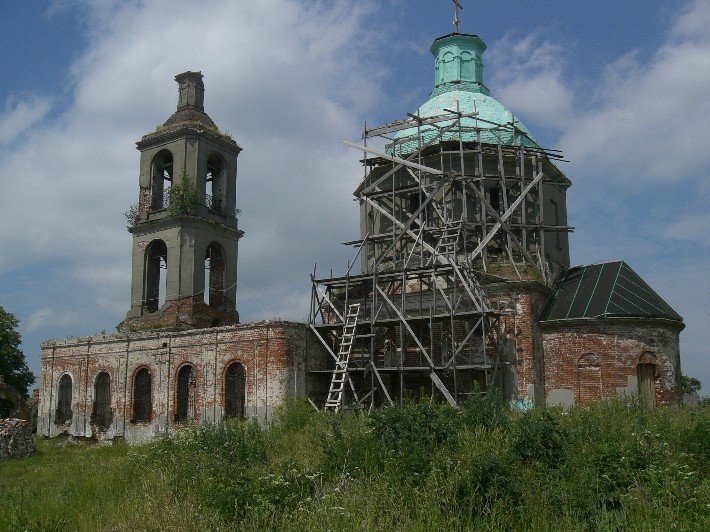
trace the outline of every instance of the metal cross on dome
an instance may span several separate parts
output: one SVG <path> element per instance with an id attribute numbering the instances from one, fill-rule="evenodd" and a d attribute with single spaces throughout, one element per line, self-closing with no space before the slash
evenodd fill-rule
<path id="1" fill-rule="evenodd" d="M 455 16 L 453 22 L 455 29 L 455 33 L 459 33 L 459 24 L 460 20 L 459 17 L 459 9 L 463 10 L 464 8 L 462 4 L 461 4 L 459 0 L 452 0 L 455 10 Z"/>

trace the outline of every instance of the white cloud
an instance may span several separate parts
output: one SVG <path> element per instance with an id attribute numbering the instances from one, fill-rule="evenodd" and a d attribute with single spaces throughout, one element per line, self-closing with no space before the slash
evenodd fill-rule
<path id="1" fill-rule="evenodd" d="M 22 328 L 24 332 L 33 332 L 49 325 L 53 327 L 59 327 L 72 325 L 76 325 L 82 319 L 74 312 L 67 312 L 65 309 L 59 310 L 51 306 L 45 306 L 33 312 L 27 319 L 26 323 Z"/>
<path id="2" fill-rule="evenodd" d="M 251 308 L 238 303 L 243 318 L 283 316 L 303 318 L 308 308 L 300 296 L 287 296 L 308 287 L 308 274 L 315 260 L 326 260 L 339 269 L 347 256 L 339 242 L 357 235 L 357 208 L 349 199 L 361 176 L 356 154 L 341 146 L 339 139 L 357 136 L 364 111 L 380 94 L 379 81 L 370 75 L 383 72 L 370 61 L 372 38 L 363 22 L 373 8 L 369 2 L 300 2 L 293 0 L 266 0 L 258 3 L 223 0 L 195 3 L 84 2 L 91 31 L 87 48 L 67 70 L 73 89 L 73 101 L 63 114 L 47 119 L 49 100 L 29 99 L 17 102 L 0 119 L 0 140 L 23 129 L 25 141 L 0 153 L 0 174 L 7 194 L 0 195 L 0 249 L 16 251 L 0 254 L 0 271 L 7 275 L 43 262 L 62 264 L 44 279 L 32 283 L 35 291 L 51 283 L 71 284 L 75 293 L 64 305 L 84 304 L 89 319 L 93 305 L 103 309 L 118 322 L 129 305 L 130 240 L 121 213 L 138 198 L 138 156 L 133 143 L 171 115 L 178 100 L 174 75 L 185 70 L 201 70 L 206 79 L 205 109 L 221 128 L 230 132 L 244 149 L 239 158 L 238 206 L 243 210 L 239 225 L 247 232 L 240 246 L 239 282 L 245 305 L 257 301 Z M 34 329 L 42 324 L 38 314 L 27 327 Z"/>
<path id="3" fill-rule="evenodd" d="M 706 209 L 710 198 L 710 152 L 706 130 L 710 121 L 710 39 L 707 28 L 710 23 L 710 3 L 700 0 L 687 3 L 670 25 L 662 45 L 646 59 L 641 51 L 631 50 L 606 66 L 597 76 L 598 87 L 571 77 L 562 44 L 542 40 L 538 32 L 516 40 L 515 33 L 492 45 L 486 64 L 493 65 L 492 93 L 521 118 L 534 133 L 540 127 L 560 132 L 556 144 L 572 162 L 561 166 L 573 183 L 568 195 L 568 210 L 571 224 L 578 229 L 571 239 L 573 264 L 625 259 L 684 317 L 687 327 L 680 337 L 684 371 L 709 381 L 705 348 L 710 312 L 710 285 L 707 280 L 710 218 Z M 594 77 L 596 73 L 587 71 L 583 74 Z"/>
<path id="4" fill-rule="evenodd" d="M 710 3 L 695 2 L 675 21 L 667 41 L 648 62 L 640 62 L 632 52 L 609 66 L 597 96 L 598 100 L 591 110 L 581 114 L 570 124 L 560 142 L 567 155 L 579 165 L 592 165 L 599 171 L 599 180 L 623 179 L 627 187 L 636 188 L 685 180 L 696 181 L 705 179 L 710 169 L 710 152 L 707 148 L 706 130 L 710 114 L 710 37 L 706 31 L 698 31 L 698 21 L 710 19 Z"/>
<path id="5" fill-rule="evenodd" d="M 538 33 L 534 33 L 517 40 L 515 34 L 508 34 L 500 41 L 493 43 L 486 57 L 486 63 L 492 66 L 493 73 L 491 80 L 492 94 L 512 111 L 543 126 L 558 129 L 564 126 L 570 118 L 573 101 L 573 92 L 564 78 L 565 53 L 562 46 L 543 40 Z"/>
<path id="6" fill-rule="evenodd" d="M 46 116 L 52 106 L 49 98 L 33 96 L 23 99 L 13 98 L 9 98 L 6 104 L 5 109 L 0 115 L 0 146 L 9 144 L 15 140 Z"/>

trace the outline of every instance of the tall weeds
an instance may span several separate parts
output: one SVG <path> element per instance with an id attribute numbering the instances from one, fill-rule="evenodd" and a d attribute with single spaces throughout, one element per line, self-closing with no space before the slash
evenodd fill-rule
<path id="1" fill-rule="evenodd" d="M 0 465 L 0 529 L 95 529 L 267 529 L 314 530 L 387 529 L 576 530 L 710 530 L 710 482 L 707 475 L 710 440 L 710 408 L 650 411 L 626 402 L 611 402 L 565 411 L 542 408 L 523 413 L 509 411 L 496 396 L 476 396 L 458 411 L 446 405 L 413 402 L 368 413 L 318 414 L 305 402 L 295 401 L 284 406 L 267 428 L 248 421 L 194 427 L 177 436 L 140 447 L 93 447 L 41 442 L 41 457 Z"/>

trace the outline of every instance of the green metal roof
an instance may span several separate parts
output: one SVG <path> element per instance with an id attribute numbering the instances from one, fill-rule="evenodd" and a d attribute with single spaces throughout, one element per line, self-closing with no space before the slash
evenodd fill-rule
<path id="1" fill-rule="evenodd" d="M 451 115 L 451 111 L 467 114 L 478 113 L 475 118 L 462 118 L 461 124 L 442 134 L 441 141 L 453 141 L 474 142 L 478 140 L 476 129 L 481 129 L 481 143 L 497 144 L 499 140 L 505 145 L 515 145 L 519 143 L 526 146 L 539 147 L 529 131 L 521 122 L 514 118 L 513 114 L 498 101 L 491 97 L 488 89 L 483 83 L 483 70 L 482 55 L 487 47 L 477 35 L 453 34 L 436 39 L 430 49 L 435 57 L 435 87 L 431 93 L 428 101 L 418 108 L 419 118 L 428 118 L 443 115 Z M 411 153 L 419 147 L 417 126 L 396 132 L 394 143 L 388 144 L 387 151 L 391 154 L 401 155 Z M 438 136 L 439 128 L 452 124 L 453 120 L 443 120 L 433 125 L 425 125 L 421 127 L 421 139 L 424 143 Z"/>
<path id="2" fill-rule="evenodd" d="M 541 315 L 540 321 L 606 318 L 661 318 L 682 322 L 682 318 L 633 270 L 623 261 L 575 267 L 568 270 L 561 276 L 556 285 L 555 292 L 551 297 Z"/>

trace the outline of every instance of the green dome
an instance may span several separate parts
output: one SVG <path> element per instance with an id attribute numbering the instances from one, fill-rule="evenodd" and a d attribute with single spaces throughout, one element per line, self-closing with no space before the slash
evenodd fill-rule
<path id="1" fill-rule="evenodd" d="M 450 115 L 453 110 L 464 114 L 477 113 L 476 118 L 468 117 L 461 119 L 461 126 L 455 126 L 441 135 L 443 141 L 454 141 L 473 142 L 477 141 L 477 130 L 480 129 L 480 139 L 482 143 L 498 144 L 499 140 L 505 145 L 516 145 L 520 143 L 525 146 L 539 147 L 529 130 L 519 121 L 500 102 L 489 96 L 489 92 L 483 83 L 481 56 L 486 47 L 481 39 L 474 35 L 453 34 L 436 39 L 431 49 L 435 57 L 435 87 L 430 96 L 429 100 L 418 109 L 418 114 L 421 119 L 444 115 Z M 395 137 L 395 141 L 387 146 L 387 153 L 401 155 L 411 153 L 418 148 L 417 126 L 398 131 Z M 422 125 L 420 129 L 423 144 L 439 135 L 439 128 L 452 124 L 453 120 L 442 120 L 434 125 Z M 515 131 L 511 126 L 514 119 Z"/>

